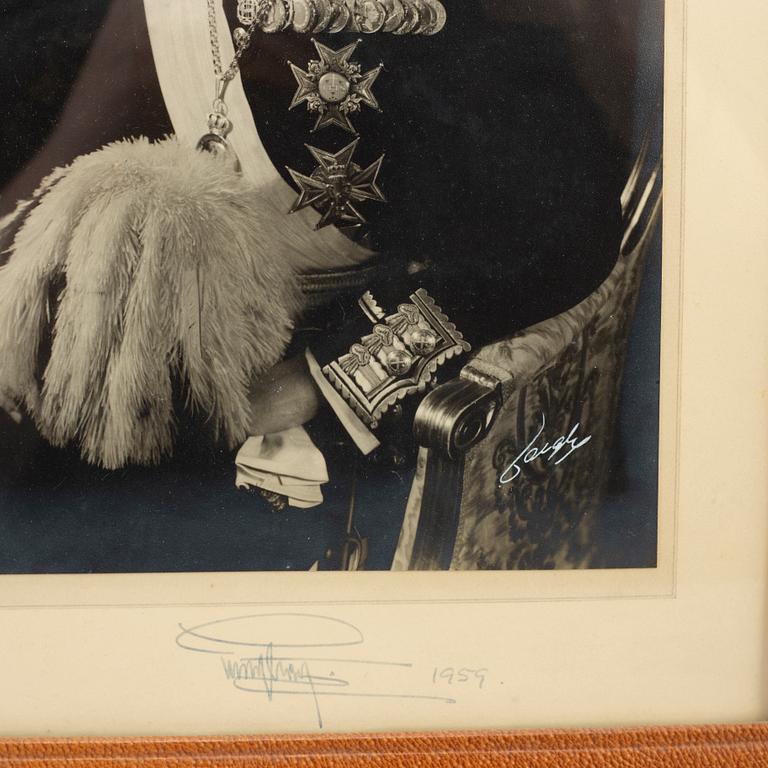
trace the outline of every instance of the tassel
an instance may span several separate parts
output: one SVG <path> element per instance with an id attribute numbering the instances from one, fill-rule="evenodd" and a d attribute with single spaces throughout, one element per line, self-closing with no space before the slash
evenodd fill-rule
<path id="1" fill-rule="evenodd" d="M 76 441 L 85 460 L 113 469 L 132 463 L 156 463 L 172 453 L 174 432 L 173 377 L 179 375 L 186 382 L 190 408 L 207 416 L 217 437 L 231 449 L 245 440 L 249 415 L 248 389 L 253 380 L 281 359 L 301 304 L 296 278 L 297 251 L 291 246 L 291 225 L 266 194 L 237 175 L 219 158 L 187 148 L 171 138 L 153 144 L 143 138 L 118 142 L 80 159 L 49 177 L 31 201 L 20 204 L 15 215 L 3 222 L 6 231 L 25 217 L 9 248 L 10 259 L 0 272 L 0 389 L 19 398 L 36 389 L 36 377 L 43 379 L 40 403 L 27 402 L 41 433 L 56 446 Z M 37 352 L 46 322 L 48 286 L 62 276 L 65 284 L 53 322 L 51 355 L 44 372 L 35 371 Z"/>

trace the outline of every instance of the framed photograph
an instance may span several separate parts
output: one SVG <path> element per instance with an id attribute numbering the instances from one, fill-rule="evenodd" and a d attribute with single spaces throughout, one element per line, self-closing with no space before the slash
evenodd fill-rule
<path id="1" fill-rule="evenodd" d="M 99 0 L 77 5 L 57 1 L 43 5 L 12 3 L 4 13 L 4 134 L 0 139 L 0 623 L 0 755 L 27 760 L 124 759 L 295 761 L 477 760 L 481 753 L 516 766 L 650 760 L 768 761 L 764 684 L 766 535 L 766 139 L 766 12 L 753 0 L 743 0 L 739 13 L 679 0 L 545 0 Z"/>

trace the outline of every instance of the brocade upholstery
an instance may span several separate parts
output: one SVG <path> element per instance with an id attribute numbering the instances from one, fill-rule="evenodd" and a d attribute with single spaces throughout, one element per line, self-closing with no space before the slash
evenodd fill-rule
<path id="1" fill-rule="evenodd" d="M 604 497 L 610 466 L 626 346 L 640 288 L 647 253 L 660 212 L 660 196 L 651 207 L 637 244 L 624 249 L 611 274 L 593 294 L 572 309 L 477 351 L 465 372 L 485 374 L 501 382 L 503 405 L 489 434 L 466 455 L 462 499 L 451 568 L 455 570 L 589 568 L 595 555 L 594 517 Z M 422 447 L 392 570 L 407 570 L 422 506 L 427 451 Z M 521 473 L 506 484 L 499 479 L 535 438 L 544 420 L 546 425 L 535 445 L 539 447 L 573 433 L 580 440 L 590 436 L 590 441 L 557 464 L 567 449 L 551 460 L 540 458 L 528 463 L 517 461 Z"/>
<path id="2" fill-rule="evenodd" d="M 489 436 L 470 451 L 466 459 L 461 513 L 452 565 L 453 569 L 540 569 L 589 567 L 594 553 L 593 530 L 595 515 L 604 495 L 610 464 L 626 345 L 640 287 L 649 238 L 653 228 L 652 223 L 638 245 L 621 259 L 601 287 L 575 308 L 480 350 L 471 363 L 474 368 L 494 374 L 502 383 L 504 405 Z M 591 436 L 591 441 L 557 465 L 544 459 L 519 464 L 521 472 L 513 481 L 502 485 L 498 479 L 540 430 L 543 415 L 547 425 L 536 445 L 568 435 L 578 423 L 578 437 Z"/>

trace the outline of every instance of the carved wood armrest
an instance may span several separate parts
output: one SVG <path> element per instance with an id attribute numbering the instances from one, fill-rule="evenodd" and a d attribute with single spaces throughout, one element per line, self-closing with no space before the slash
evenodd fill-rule
<path id="1" fill-rule="evenodd" d="M 445 383 L 433 390 L 421 403 L 415 416 L 414 431 L 416 442 L 428 450 L 422 505 L 410 563 L 410 570 L 441 570 L 450 568 L 460 511 L 465 454 L 488 434 L 502 405 L 501 384 L 499 380 L 466 366 L 460 377 Z"/>
<path id="2" fill-rule="evenodd" d="M 462 370 L 461 377 L 447 382 L 437 387 L 424 398 L 417 411 L 414 424 L 414 436 L 419 445 L 439 452 L 447 458 L 456 460 L 484 437 L 490 429 L 501 405 L 501 383 L 486 376 L 468 378 Z"/>

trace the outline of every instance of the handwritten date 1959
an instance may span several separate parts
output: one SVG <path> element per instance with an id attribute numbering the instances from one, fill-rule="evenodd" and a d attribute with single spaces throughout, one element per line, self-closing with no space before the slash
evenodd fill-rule
<path id="1" fill-rule="evenodd" d="M 485 683 L 488 670 L 484 668 L 475 669 L 446 667 L 440 668 L 436 666 L 433 670 L 432 679 L 433 684 L 437 684 L 443 682 L 449 685 L 469 684 L 476 685 L 481 690 Z"/>

